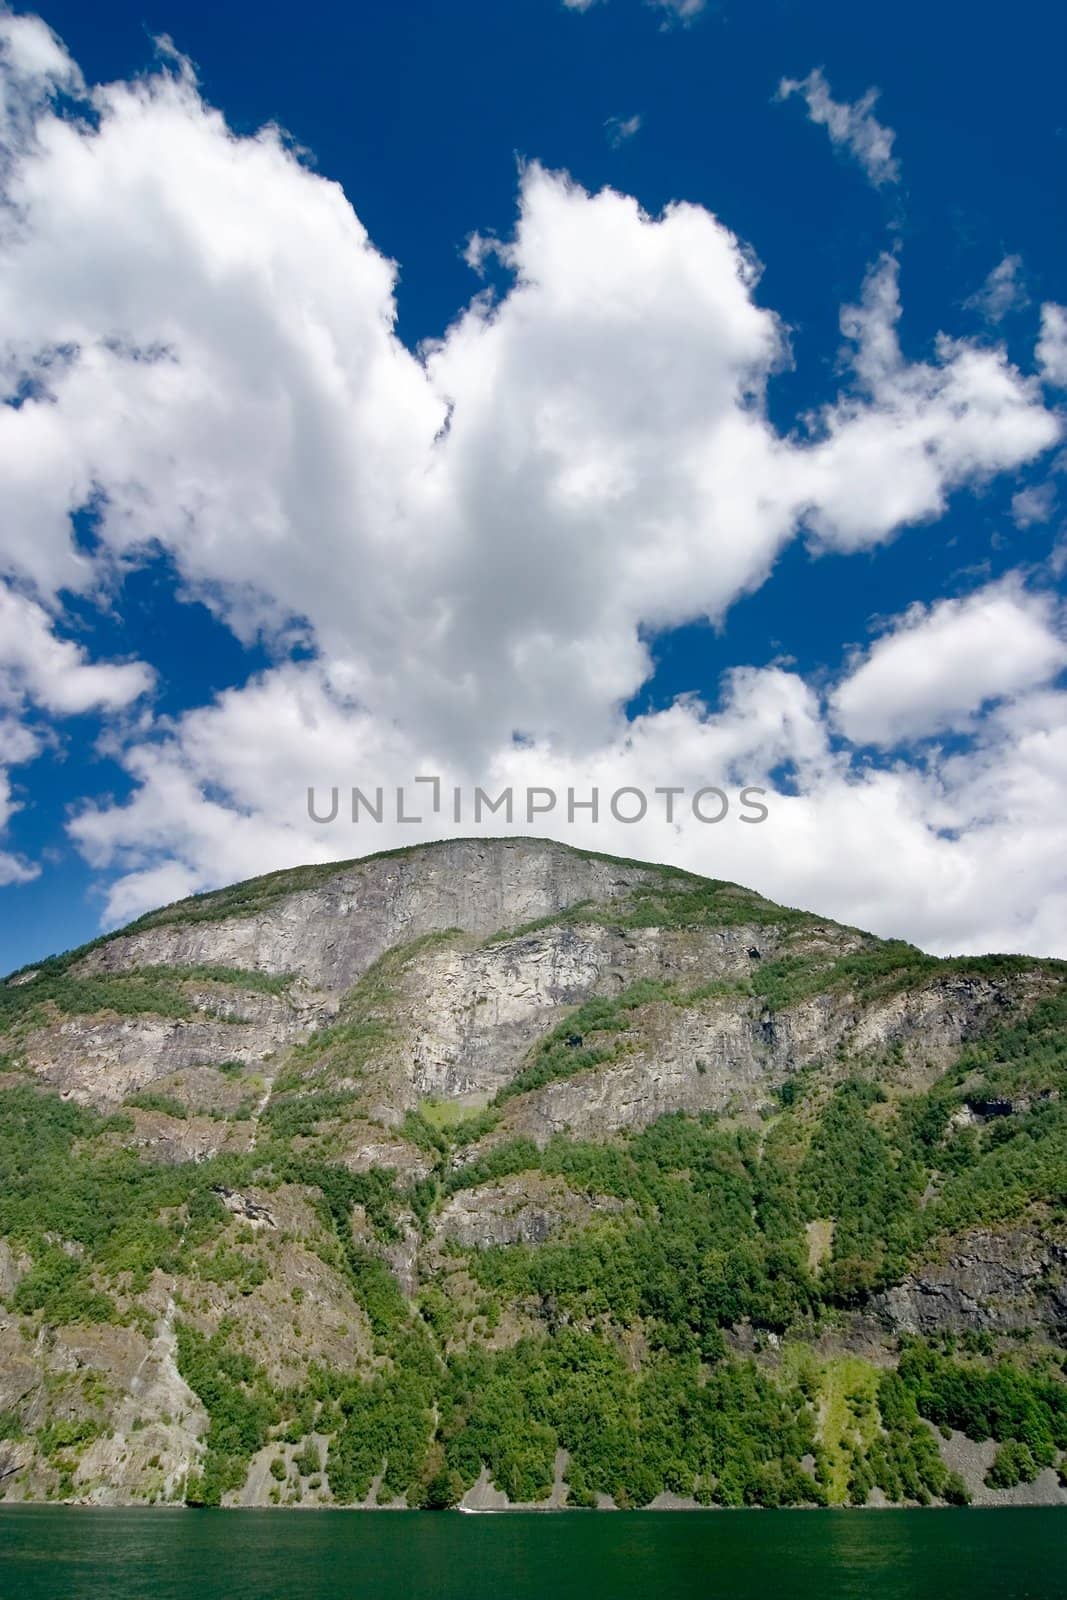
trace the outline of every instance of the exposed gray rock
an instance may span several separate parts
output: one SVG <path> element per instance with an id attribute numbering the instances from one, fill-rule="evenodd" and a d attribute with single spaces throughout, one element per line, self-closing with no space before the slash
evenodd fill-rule
<path id="1" fill-rule="evenodd" d="M 480 1105 L 517 1075 L 532 1044 L 566 1015 L 567 1010 L 595 996 L 612 997 L 643 978 L 688 988 L 714 982 L 738 983 L 748 978 L 752 964 L 746 950 L 755 928 L 621 930 L 590 924 L 547 928 L 526 936 L 477 947 L 458 943 L 420 953 L 403 974 L 402 999 L 391 1015 L 402 1036 L 403 1069 L 389 1071 L 385 1100 L 393 1115 L 428 1098 L 456 1099 Z M 763 930 L 769 948 L 778 944 L 775 930 Z"/>
<path id="2" fill-rule="evenodd" d="M 177 922 L 130 933 L 95 948 L 81 962 L 81 972 L 119 971 L 140 966 L 225 966 L 278 974 L 295 973 L 324 990 L 346 990 L 387 950 L 426 935 L 458 927 L 481 938 L 540 919 L 583 901 L 609 902 L 650 876 L 647 870 L 611 861 L 586 858 L 546 840 L 445 840 L 429 850 L 353 863 L 318 887 L 293 894 L 259 914 L 216 921 Z"/>
<path id="3" fill-rule="evenodd" d="M 102 1108 L 115 1107 L 127 1097 L 179 1071 L 232 1061 L 261 1062 L 281 1048 L 307 1036 L 314 1019 L 293 1011 L 282 1001 L 260 996 L 265 1003 L 256 1022 L 230 1022 L 201 1017 L 175 1019 L 148 1015 L 118 1018 L 75 1017 L 38 1030 L 27 1038 L 21 1050 L 26 1064 L 45 1084 L 70 1098 Z"/>
<path id="4" fill-rule="evenodd" d="M 241 1193 L 218 1185 L 215 1191 L 226 1208 L 234 1215 L 247 1221 L 254 1228 L 263 1228 L 276 1229 L 277 1225 L 273 1214 L 267 1206 Z"/>
<path id="5" fill-rule="evenodd" d="M 997 1334 L 1032 1326 L 1038 1321 L 1061 1331 L 1067 1329 L 1067 1295 L 1064 1288 L 1064 1272 L 1067 1267 L 1067 1246 L 1022 1229 L 1001 1233 L 980 1229 L 958 1240 L 945 1260 L 937 1262 L 872 1299 L 872 1308 L 893 1331 L 926 1335 L 950 1331 L 981 1330 Z"/>
<path id="6" fill-rule="evenodd" d="M 1067 1505 L 1067 1490 L 1060 1482 L 1055 1468 L 1045 1468 L 1033 1482 L 1002 1489 L 989 1488 L 984 1481 L 998 1448 L 993 1440 L 977 1442 L 954 1430 L 947 1440 L 933 1429 L 939 1451 L 948 1469 L 958 1473 L 967 1487 L 973 1504 L 979 1506 L 996 1506 Z"/>
<path id="7" fill-rule="evenodd" d="M 520 1243 L 539 1244 L 566 1226 L 586 1224 L 598 1214 L 618 1213 L 625 1208 L 622 1202 L 610 1197 L 579 1196 L 561 1180 L 534 1173 L 524 1173 L 472 1190 L 461 1190 L 450 1198 L 435 1221 L 434 1240 L 449 1241 L 468 1248 Z"/>
<path id="8" fill-rule="evenodd" d="M 945 1058 L 986 1025 L 990 1013 L 1003 1005 L 1003 986 L 942 980 L 867 1010 L 847 990 L 821 994 L 774 1015 L 743 995 L 715 996 L 692 1005 L 654 1004 L 643 1010 L 633 1048 L 614 1062 L 545 1085 L 508 1104 L 507 1127 L 543 1143 L 554 1134 L 599 1135 L 640 1127 L 671 1111 L 757 1114 L 773 1103 L 773 1090 L 793 1073 L 818 1062 L 832 1063 L 838 1048 L 846 1044 L 851 1052 L 881 1053 L 898 1044 L 916 1075 L 923 1076 L 926 1062 Z"/>

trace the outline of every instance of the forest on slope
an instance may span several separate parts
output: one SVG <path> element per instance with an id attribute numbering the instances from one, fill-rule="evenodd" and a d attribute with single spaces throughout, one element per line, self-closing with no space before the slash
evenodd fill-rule
<path id="1" fill-rule="evenodd" d="M 8 1498 L 452 1506 L 485 1480 L 514 1501 L 644 1506 L 663 1496 L 721 1506 L 966 1501 L 972 1493 L 944 1440 L 992 1441 L 983 1487 L 1006 1491 L 1064 1469 L 1067 1222 L 1067 975 L 1059 964 L 1001 957 L 945 962 L 771 905 L 746 891 L 631 863 L 600 899 L 563 880 L 544 914 L 492 928 L 453 928 L 448 895 L 432 915 L 445 925 L 392 944 L 335 992 L 265 958 L 256 966 L 129 959 L 129 943 L 198 928 L 226 953 L 235 928 L 276 914 L 334 917 L 334 869 L 257 882 L 144 920 L 137 930 L 18 975 L 0 988 L 0 1487 Z M 503 1019 L 483 1049 L 476 1021 L 429 1059 L 419 1029 L 461 973 L 476 973 L 481 1008 Z M 552 977 L 522 1032 L 507 1007 L 548 952 Z M 251 1060 L 226 1043 L 279 1029 L 280 1006 L 311 1019 Z M 158 1054 L 144 1084 L 116 1083 L 117 1039 Z M 561 1092 L 598 1108 L 596 1121 L 553 1129 Z M 173 1052 L 201 1020 L 215 1059 L 179 1060 Z M 612 955 L 579 980 L 558 974 L 609 936 Z M 428 853 L 411 852 L 399 869 L 425 896 Z"/>

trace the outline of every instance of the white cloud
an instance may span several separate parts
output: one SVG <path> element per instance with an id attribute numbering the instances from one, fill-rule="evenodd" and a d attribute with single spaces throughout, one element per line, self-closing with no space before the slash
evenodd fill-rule
<path id="1" fill-rule="evenodd" d="M 780 433 L 769 420 L 765 392 L 789 354 L 779 317 L 758 299 L 759 267 L 726 226 L 702 207 L 676 203 L 655 219 L 611 189 L 595 194 L 534 164 L 524 169 L 512 236 L 470 247 L 475 263 L 491 247 L 512 276 L 506 293 L 478 295 L 437 342 L 414 354 L 394 334 L 396 268 L 375 249 L 340 188 L 305 168 L 275 133 L 234 137 L 181 66 L 92 91 L 95 128 L 47 111 L 40 74 L 7 105 L 8 194 L 21 226 L 0 236 L 0 387 L 21 402 L 0 407 L 0 570 L 46 618 L 64 587 L 88 595 L 162 546 L 182 577 L 237 632 L 303 626 L 316 662 L 278 669 L 167 726 L 142 730 L 124 749 L 135 787 L 128 803 L 84 808 L 72 832 L 99 870 L 119 873 L 112 914 L 276 866 L 410 840 L 325 833 L 303 816 L 307 784 L 402 782 L 427 769 L 477 783 L 549 775 L 607 782 L 757 782 L 789 766 L 797 793 L 780 795 L 774 826 L 722 833 L 596 828 L 583 842 L 666 857 L 928 941 L 1044 938 L 1058 881 L 1024 869 L 978 893 L 977 862 L 991 835 L 985 749 L 951 783 L 925 773 L 868 773 L 838 749 L 814 689 L 786 671 L 734 673 L 714 714 L 689 700 L 630 726 L 618 709 L 649 675 L 646 631 L 724 613 L 765 579 L 784 546 L 808 529 L 819 546 L 862 551 L 942 512 L 951 492 L 1033 460 L 1059 438 L 1059 420 L 1001 350 L 943 337 L 924 363 L 902 358 L 896 262 L 880 261 L 843 323 L 851 353 L 840 396 L 801 427 Z M 16 672 L 59 712 L 137 693 L 137 666 L 99 666 L 40 648 Z M 99 543 L 90 554 L 72 538 L 71 514 L 91 504 Z M 1007 707 L 989 715 L 989 752 L 1009 748 Z M 1043 761 L 1035 701 L 1026 761 Z M 1047 838 L 1052 803 L 1033 822 L 1034 838 Z"/>
<path id="2" fill-rule="evenodd" d="M 614 738 L 573 758 L 546 741 L 501 746 L 482 769 L 466 768 L 362 712 L 341 694 L 318 664 L 280 667 L 182 718 L 167 737 L 131 749 L 127 761 L 139 784 L 125 805 L 86 810 L 73 824 L 74 837 L 93 864 L 124 872 L 112 892 L 109 914 L 119 920 L 159 902 L 159 870 L 171 873 L 184 892 L 298 860 L 340 859 L 445 833 L 500 832 L 500 819 L 473 820 L 472 797 L 477 782 L 491 795 L 547 785 L 560 795 L 556 812 L 527 825 L 518 801 L 515 831 L 547 834 L 600 849 L 697 863 L 702 852 L 741 851 L 730 876 L 753 877 L 759 853 L 743 835 L 767 833 L 732 821 L 725 833 L 679 814 L 675 825 L 636 828 L 612 819 L 607 800 L 622 785 L 688 785 L 690 795 L 705 784 L 729 783 L 736 810 L 738 788 L 784 763 L 801 762 L 810 776 L 832 765 L 815 695 L 797 677 L 780 671 L 737 671 L 727 682 L 724 710 L 711 717 L 693 700 L 617 729 Z M 380 784 L 391 802 L 398 786 L 407 786 L 406 810 L 425 814 L 422 828 L 397 823 L 388 806 L 384 824 L 352 823 L 344 803 L 336 825 L 314 824 L 307 815 L 307 786 L 315 786 L 320 807 L 336 784 L 344 796 L 354 783 L 371 795 Z M 568 824 L 565 793 L 572 786 L 581 800 L 599 787 L 603 812 L 596 823 Z M 442 809 L 434 816 L 430 791 L 412 784 L 416 775 L 431 773 L 442 777 Z M 458 825 L 452 821 L 452 788 L 462 786 L 465 808 Z"/>
<path id="3" fill-rule="evenodd" d="M 900 175 L 898 163 L 892 154 L 895 132 L 881 123 L 872 114 L 879 95 L 877 90 L 871 88 L 855 103 L 835 101 L 823 71 L 816 67 L 803 79 L 781 79 L 776 97 L 783 100 L 797 93 L 805 100 L 811 121 L 826 128 L 832 143 L 848 151 L 861 166 L 872 184 L 877 187 L 898 182 Z"/>
<path id="4" fill-rule="evenodd" d="M 458 748 L 492 749 L 517 728 L 575 743 L 600 738 L 649 670 L 641 630 L 720 614 L 765 578 L 782 546 L 807 522 L 825 543 L 860 549 L 940 510 L 952 488 L 1035 456 L 1057 436 L 1058 423 L 999 352 L 945 342 L 932 364 L 904 364 L 884 307 L 857 313 L 862 384 L 819 418 L 811 441 L 778 435 L 767 420 L 763 394 L 785 352 L 778 319 L 756 301 L 758 271 L 738 240 L 702 207 L 676 203 L 655 220 L 612 190 L 595 195 L 533 164 L 524 170 L 515 235 L 494 245 L 516 280 L 498 304 L 479 296 L 420 362 L 393 335 L 395 267 L 375 251 L 339 188 L 305 169 L 272 132 L 239 140 L 201 102 L 187 72 L 94 90 L 97 131 L 42 115 L 9 183 L 25 220 L 0 253 L 0 319 L 11 389 L 35 381 L 35 397 L 0 411 L 0 455 L 7 491 L 0 560 L 45 593 L 97 584 L 100 561 L 134 561 L 159 544 L 238 632 L 306 617 L 318 646 L 368 707 Z M 70 539 L 69 514 L 95 497 L 103 556 L 91 564 Z M 892 272 L 888 265 L 874 280 L 884 299 Z"/>
<path id="5" fill-rule="evenodd" d="M 617 148 L 632 138 L 640 131 L 643 121 L 642 117 L 638 112 L 627 118 L 617 116 L 609 117 L 605 123 L 606 136 L 612 148 Z"/>
<path id="6" fill-rule="evenodd" d="M 12 706 L 27 698 L 46 710 L 62 715 L 75 715 L 95 708 L 118 709 L 128 704 L 151 688 L 155 675 L 142 663 L 92 663 L 83 648 L 72 641 L 58 638 L 45 611 L 37 604 L 0 581 L 0 706 Z"/>
<path id="7" fill-rule="evenodd" d="M 620 729 L 614 739 L 571 760 L 547 744 L 503 747 L 477 777 L 493 795 L 506 786 L 549 785 L 561 795 L 556 812 L 515 829 L 609 852 L 673 862 L 699 872 L 750 884 L 784 903 L 809 906 L 884 935 L 909 937 L 938 952 L 1010 949 L 1067 955 L 1067 873 L 1062 850 L 1062 819 L 1067 798 L 1067 696 L 1039 688 L 1023 692 L 987 717 L 967 753 L 928 767 L 877 769 L 834 747 L 819 696 L 794 673 L 770 669 L 730 674 L 717 713 L 690 699 Z M 110 914 L 119 921 L 175 896 L 294 861 L 340 859 L 428 837 L 502 831 L 499 822 L 429 816 L 423 827 L 349 822 L 319 826 L 307 820 L 305 785 L 318 784 L 321 804 L 330 786 L 407 784 L 409 809 L 430 804 L 427 791 L 412 792 L 416 773 L 440 772 L 447 786 L 471 776 L 344 702 L 316 665 L 278 669 L 182 719 L 168 739 L 130 752 L 139 786 L 128 805 L 87 813 L 75 823 L 75 834 L 92 863 L 124 871 L 112 892 Z M 569 784 L 581 800 L 597 785 L 605 798 L 622 786 L 684 786 L 690 795 L 706 784 L 722 784 L 735 801 L 734 811 L 718 826 L 696 823 L 684 805 L 669 826 L 660 811 L 640 827 L 619 823 L 604 811 L 594 826 L 581 811 L 569 826 L 564 795 Z M 758 827 L 737 822 L 736 796 L 742 783 L 766 786 L 770 816 Z M 786 791 L 776 778 L 785 768 L 793 780 Z"/>
<path id="8" fill-rule="evenodd" d="M 1048 384 L 1067 389 L 1067 308 L 1051 302 L 1043 305 L 1041 313 L 1041 333 L 1036 348 L 1036 357 L 1044 379 Z"/>
<path id="9" fill-rule="evenodd" d="M 1039 485 L 1029 486 L 1017 492 L 1012 498 L 1011 505 L 1013 522 L 1021 529 L 1049 522 L 1055 510 L 1057 501 L 1056 486 L 1050 479 Z"/>
<path id="10" fill-rule="evenodd" d="M 26 132 L 33 110 L 57 90 L 79 93 L 85 89 L 81 74 L 54 33 L 40 18 L 33 16 L 15 16 L 4 7 L 0 11 L 0 172 L 8 154 L 11 139 Z"/>
<path id="11" fill-rule="evenodd" d="M 852 743 L 886 746 L 971 727 L 974 715 L 989 701 L 1010 697 L 1049 682 L 1067 665 L 1067 646 L 1055 605 L 1050 596 L 1026 593 L 1016 581 L 993 584 L 960 600 L 944 600 L 929 608 L 917 603 L 876 643 L 835 692 L 831 703 L 838 726 Z"/>
<path id="12" fill-rule="evenodd" d="M 1041 407 L 1038 386 L 1011 366 L 1003 352 L 939 335 L 933 362 L 906 363 L 895 331 L 900 315 L 897 260 L 885 255 L 868 277 L 861 304 L 842 312 L 842 330 L 853 345 L 858 393 L 844 397 L 823 414 L 823 441 L 801 461 L 799 471 L 810 495 L 809 525 L 825 543 L 841 550 L 856 550 L 889 539 L 900 526 L 934 518 L 945 510 L 949 492 L 964 483 L 979 483 L 999 471 L 1020 466 L 1057 440 L 1060 425 Z"/>
<path id="13" fill-rule="evenodd" d="M 0 840 L 5 836 L 12 816 L 19 808 L 12 796 L 9 768 L 31 762 L 41 751 L 44 736 L 25 722 L 24 715 L 32 707 L 62 718 L 94 710 L 117 711 L 150 689 L 154 676 L 142 663 L 94 663 L 88 659 L 87 652 L 73 641 L 57 637 L 52 621 L 42 607 L 0 580 Z M 0 849 L 0 885 L 29 881 L 40 869 L 22 858 Z"/>
<path id="14" fill-rule="evenodd" d="M 1022 261 L 1019 255 L 1008 255 L 991 271 L 980 290 L 963 303 L 967 308 L 977 310 L 989 323 L 998 323 L 1010 312 L 1022 310 L 1029 302 L 1022 276 Z"/>
<path id="15" fill-rule="evenodd" d="M 9 770 L 13 766 L 32 760 L 40 748 L 40 740 L 32 731 L 12 716 L 0 714 L 0 839 L 4 836 L 12 816 L 20 808 L 12 793 Z M 0 849 L 0 887 L 29 881 L 38 875 L 39 868 L 19 856 Z"/>

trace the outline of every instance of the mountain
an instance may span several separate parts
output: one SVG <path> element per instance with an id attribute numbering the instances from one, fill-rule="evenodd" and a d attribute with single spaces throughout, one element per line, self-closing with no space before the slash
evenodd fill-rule
<path id="1" fill-rule="evenodd" d="M 249 1504 L 783 1504 L 1067 1500 L 1067 1286 L 1067 964 L 1008 956 L 944 960 L 769 901 L 736 885 L 526 839 L 447 841 L 339 865 L 297 868 L 184 901 L 0 983 L 0 1493 L 8 1499 Z"/>

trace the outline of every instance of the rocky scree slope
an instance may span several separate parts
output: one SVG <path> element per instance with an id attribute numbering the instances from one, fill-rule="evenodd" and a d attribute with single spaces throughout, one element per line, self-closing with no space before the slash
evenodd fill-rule
<path id="1" fill-rule="evenodd" d="M 944 960 L 769 902 L 739 886 L 527 839 L 449 841 L 340 865 L 294 869 L 183 902 L 0 983 L 0 1494 L 9 1499 L 248 1504 L 820 1504 L 1065 1498 L 1067 1268 L 1067 969 L 1013 956 Z"/>

